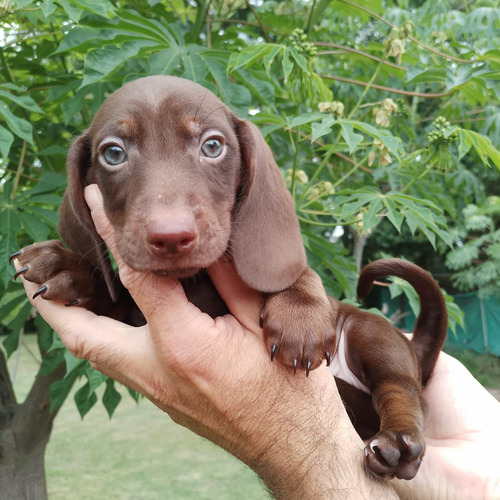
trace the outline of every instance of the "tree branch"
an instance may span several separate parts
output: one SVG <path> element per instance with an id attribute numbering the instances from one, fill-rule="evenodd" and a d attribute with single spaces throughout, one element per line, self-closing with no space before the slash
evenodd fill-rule
<path id="1" fill-rule="evenodd" d="M 6 357 L 4 351 L 0 348 L 0 408 L 5 407 L 11 406 L 17 404 L 17 402 L 13 386 L 10 377 L 7 364 Z"/>
<path id="2" fill-rule="evenodd" d="M 47 432 L 58 412 L 60 407 L 52 411 L 50 409 L 50 385 L 54 382 L 63 378 L 66 372 L 66 366 L 63 361 L 55 370 L 48 374 L 40 376 L 37 376 L 24 402 L 16 410 L 12 423 L 12 427 L 15 434 L 19 449 L 28 451 L 35 447 L 39 441 L 45 436 Z"/>
<path id="3" fill-rule="evenodd" d="M 249 8 L 254 15 L 262 32 L 263 32 L 265 38 L 268 43 L 272 43 L 272 41 L 267 32 L 267 30 L 259 16 L 254 8 L 250 2 L 250 1 L 246 0 L 247 7 Z"/>
<path id="4" fill-rule="evenodd" d="M 404 72 L 408 71 L 407 68 L 388 61 L 387 60 L 383 60 L 366 52 L 356 49 L 349 47 L 331 43 L 325 42 L 314 42 L 314 45 L 318 47 L 328 47 L 337 49 L 341 51 L 353 53 L 360 55 L 364 57 L 372 60 L 378 62 L 382 61 L 384 65 L 389 66 Z M 315 55 L 326 55 L 334 53 L 333 51 L 320 51 Z"/>
<path id="5" fill-rule="evenodd" d="M 448 96 L 452 94 L 451 91 L 443 93 L 422 93 L 402 90 L 378 85 L 342 77 L 336 76 L 320 74 L 321 78 L 334 80 L 361 86 L 369 86 L 375 89 L 398 94 L 416 97 L 431 98 L 440 98 Z"/>

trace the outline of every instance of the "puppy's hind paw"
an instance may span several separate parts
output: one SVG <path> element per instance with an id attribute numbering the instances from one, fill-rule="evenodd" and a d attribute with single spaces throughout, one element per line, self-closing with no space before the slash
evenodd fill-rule
<path id="1" fill-rule="evenodd" d="M 420 433 L 408 432 L 402 432 L 396 433 L 388 431 L 381 431 L 375 436 L 365 448 L 366 468 L 368 475 L 375 479 L 380 480 L 393 477 L 409 480 L 415 476 L 420 466 L 425 449 L 423 437 Z"/>

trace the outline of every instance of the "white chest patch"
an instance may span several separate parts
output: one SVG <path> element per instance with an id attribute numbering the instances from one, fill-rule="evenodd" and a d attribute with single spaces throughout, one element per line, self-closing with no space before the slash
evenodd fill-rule
<path id="1" fill-rule="evenodd" d="M 369 388 L 357 378 L 357 377 L 351 370 L 348 365 L 346 357 L 345 336 L 343 331 L 341 330 L 338 335 L 337 344 L 337 348 L 330 365 L 330 369 L 334 376 L 339 378 L 368 394 L 370 394 Z"/>

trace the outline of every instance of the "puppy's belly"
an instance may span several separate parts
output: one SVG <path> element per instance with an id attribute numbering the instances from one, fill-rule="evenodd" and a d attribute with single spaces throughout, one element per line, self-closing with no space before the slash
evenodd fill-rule
<path id="1" fill-rule="evenodd" d="M 349 384 L 370 395 L 370 389 L 362 382 L 359 379 L 352 371 L 349 367 L 346 357 L 345 335 L 343 331 L 338 332 L 337 346 L 336 351 L 333 357 L 330 365 L 330 369 L 334 376 L 343 380 Z"/>

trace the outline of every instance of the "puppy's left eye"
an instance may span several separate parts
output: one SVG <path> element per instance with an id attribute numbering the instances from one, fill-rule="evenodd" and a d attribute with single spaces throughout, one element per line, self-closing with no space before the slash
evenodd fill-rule
<path id="1" fill-rule="evenodd" d="M 127 161 L 127 154 L 120 146 L 116 145 L 110 145 L 105 147 L 102 151 L 102 155 L 105 161 L 110 165 L 114 166 L 119 165 Z"/>
<path id="2" fill-rule="evenodd" d="M 211 158 L 215 158 L 219 157 L 222 153 L 224 149 L 224 145 L 223 141 L 217 138 L 211 138 L 202 143 L 201 150 L 204 156 Z"/>

